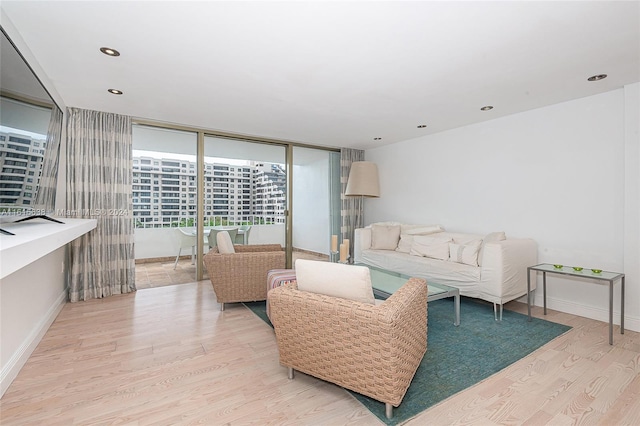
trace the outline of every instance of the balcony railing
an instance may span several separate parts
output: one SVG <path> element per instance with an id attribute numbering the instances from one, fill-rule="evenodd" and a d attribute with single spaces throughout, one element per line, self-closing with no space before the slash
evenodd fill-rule
<path id="1" fill-rule="evenodd" d="M 227 215 L 213 215 L 205 216 L 204 221 L 204 227 L 221 226 L 259 225 L 266 225 L 285 224 L 285 219 L 284 215 L 279 215 L 269 214 L 267 215 L 244 215 L 240 217 Z M 135 229 L 158 228 L 196 227 L 197 223 L 196 219 L 192 216 L 181 215 L 171 216 L 171 222 L 151 222 L 144 219 L 153 219 L 157 216 L 134 216 Z M 139 211 L 135 207 L 134 211 Z M 144 210 L 146 213 L 150 210 Z"/>

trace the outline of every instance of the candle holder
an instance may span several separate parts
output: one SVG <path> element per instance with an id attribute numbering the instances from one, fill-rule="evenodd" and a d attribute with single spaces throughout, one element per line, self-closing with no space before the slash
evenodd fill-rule
<path id="1" fill-rule="evenodd" d="M 334 263 L 338 261 L 339 257 L 339 252 L 337 251 L 331 251 L 330 254 L 330 262 Z"/>

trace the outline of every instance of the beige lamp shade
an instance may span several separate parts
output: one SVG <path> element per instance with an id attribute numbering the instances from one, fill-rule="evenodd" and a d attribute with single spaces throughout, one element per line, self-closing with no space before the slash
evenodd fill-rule
<path id="1" fill-rule="evenodd" d="M 377 165 L 374 163 L 366 161 L 358 161 L 351 164 L 350 172 L 345 193 L 348 196 L 380 197 L 379 181 Z"/>

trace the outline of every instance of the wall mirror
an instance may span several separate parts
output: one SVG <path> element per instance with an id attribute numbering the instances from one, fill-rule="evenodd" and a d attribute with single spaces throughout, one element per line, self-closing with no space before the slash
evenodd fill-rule
<path id="1" fill-rule="evenodd" d="M 62 129 L 62 112 L 53 100 L 9 38 L 1 26 L 0 51 L 0 222 L 11 221 L 15 216 L 24 215 L 24 211 L 39 209 L 53 210 L 51 199 L 55 197 L 55 188 L 52 195 L 48 194 L 48 200 L 44 201 L 40 198 L 37 205 L 36 200 L 44 168 L 48 168 L 47 172 L 49 177 L 53 173 L 54 184 L 57 173 L 60 134 Z"/>

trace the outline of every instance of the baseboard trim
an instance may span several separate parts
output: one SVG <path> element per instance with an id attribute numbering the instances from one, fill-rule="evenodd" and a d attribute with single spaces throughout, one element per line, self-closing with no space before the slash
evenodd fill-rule
<path id="1" fill-rule="evenodd" d="M 0 373 L 0 399 L 2 397 L 27 361 L 49 328 L 63 308 L 67 300 L 67 289 L 65 289 L 58 297 L 42 319 L 19 348 L 10 359 Z"/>
<path id="2" fill-rule="evenodd" d="M 609 320 L 608 301 L 605 301 L 603 307 L 597 307 L 584 305 L 561 299 L 554 298 L 547 296 L 547 308 L 562 312 L 592 319 L 604 322 L 608 324 Z M 624 320 L 625 322 L 625 330 L 640 332 L 640 318 L 625 314 Z M 620 299 L 614 300 L 613 319 L 614 325 L 620 325 Z M 544 305 L 542 295 L 536 295 L 534 301 L 534 305 L 541 307 Z M 526 303 L 526 298 L 522 298 L 523 302 Z"/>

